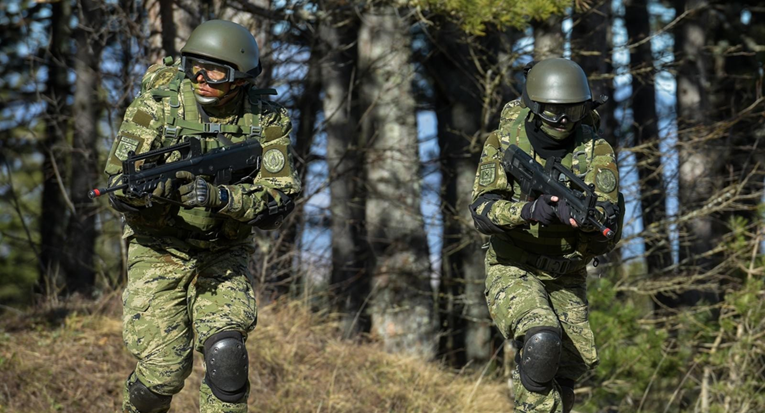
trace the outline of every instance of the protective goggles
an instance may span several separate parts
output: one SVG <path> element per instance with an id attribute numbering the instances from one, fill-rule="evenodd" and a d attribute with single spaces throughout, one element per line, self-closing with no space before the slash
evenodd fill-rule
<path id="1" fill-rule="evenodd" d="M 537 114 L 544 120 L 551 123 L 558 123 L 565 117 L 568 122 L 577 122 L 583 118 L 587 111 L 587 103 L 565 104 L 538 103 L 539 107 Z"/>
<path id="2" fill-rule="evenodd" d="M 242 79 L 252 77 L 248 74 L 240 72 L 233 67 L 229 65 L 191 56 L 183 56 L 181 64 L 184 72 L 189 79 L 196 81 L 201 74 L 207 84 L 220 84 L 232 82 L 238 79 Z"/>

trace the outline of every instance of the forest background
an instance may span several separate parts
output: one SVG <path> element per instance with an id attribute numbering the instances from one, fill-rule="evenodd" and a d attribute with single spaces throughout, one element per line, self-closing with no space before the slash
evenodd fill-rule
<path id="1" fill-rule="evenodd" d="M 125 279 L 126 252 L 119 215 L 103 201 L 88 200 L 87 190 L 104 184 L 103 165 L 107 150 L 147 67 L 167 56 L 175 56 L 197 24 L 213 18 L 231 19 L 251 29 L 260 44 L 264 68 L 257 86 L 274 87 L 293 118 L 293 148 L 305 189 L 294 214 L 278 231 L 257 233 L 257 251 L 250 261 L 261 305 L 299 302 L 322 320 L 333 320 L 333 334 L 360 347 L 372 341 L 387 352 L 426 359 L 460 375 L 475 371 L 488 382 L 505 380 L 514 352 L 492 326 L 484 299 L 483 237 L 473 229 L 467 206 L 483 141 L 497 126 L 502 104 L 519 96 L 526 62 L 560 55 L 578 62 L 589 76 L 594 94 L 610 97 L 600 109 L 602 134 L 617 150 L 628 212 L 624 238 L 617 249 L 589 268 L 590 317 L 602 364 L 579 384 L 577 412 L 765 412 L 765 288 L 763 284 L 763 181 L 765 9 L 759 1 L 649 0 L 534 0 L 524 1 L 476 0 L 348 1 L 191 0 L 3 0 L 0 4 L 0 313 L 0 348 L 21 330 L 8 327 L 8 319 L 41 314 L 61 320 L 73 311 L 97 312 L 109 306 L 84 303 L 117 300 Z"/>

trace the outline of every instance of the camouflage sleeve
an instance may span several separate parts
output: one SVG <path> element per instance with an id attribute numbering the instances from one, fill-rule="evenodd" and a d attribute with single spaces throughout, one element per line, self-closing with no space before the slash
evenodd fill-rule
<path id="1" fill-rule="evenodd" d="M 286 109 L 269 102 L 264 102 L 261 123 L 263 130 L 261 141 L 263 149 L 263 157 L 260 170 L 252 182 L 226 186 L 230 194 L 229 203 L 217 212 L 224 214 L 241 221 L 250 221 L 266 210 L 266 206 L 271 198 L 281 205 L 287 200 L 281 198 L 280 192 L 293 199 L 301 192 L 301 180 L 295 167 L 291 150 L 290 133 L 293 128 Z"/>
<path id="2" fill-rule="evenodd" d="M 589 158 L 589 165 L 583 180 L 588 184 L 594 185 L 596 194 L 599 202 L 607 202 L 615 207 L 624 208 L 623 203 L 619 201 L 619 172 L 614 152 L 611 146 L 604 139 L 598 138 L 589 143 L 585 150 Z M 604 253 L 612 249 L 619 240 L 624 212 L 619 210 L 616 222 L 606 222 L 605 218 L 601 221 L 616 230 L 617 236 L 610 240 L 605 240 L 597 233 L 590 233 L 593 238 L 590 242 L 594 241 L 600 244 L 591 246 L 600 254 Z M 618 228 L 613 228 L 614 224 Z"/>
<path id="3" fill-rule="evenodd" d="M 598 138 L 590 143 L 591 146 L 584 149 L 587 154 L 591 154 L 591 158 L 584 181 L 589 184 L 594 184 L 596 193 L 599 201 L 608 201 L 615 205 L 618 201 L 619 179 L 619 173 L 614 152 L 611 146 L 604 139 Z"/>
<path id="4" fill-rule="evenodd" d="M 122 124 L 109 152 L 104 172 L 108 175 L 110 184 L 116 181 L 116 178 L 122 173 L 122 161 L 126 160 L 129 152 L 133 151 L 138 154 L 143 153 L 161 146 L 161 133 L 164 122 L 164 114 L 161 101 L 156 101 L 149 93 L 138 95 L 126 110 Z M 143 205 L 144 200 L 138 199 L 130 199 L 128 203 L 138 206 Z M 120 191 L 116 191 L 114 195 L 124 200 L 124 194 Z"/>
<path id="5" fill-rule="evenodd" d="M 494 132 L 489 136 L 484 145 L 474 183 L 472 194 L 472 208 L 477 214 L 486 216 L 493 224 L 503 227 L 513 227 L 527 223 L 521 216 L 521 209 L 526 202 L 516 202 L 511 200 L 513 196 L 513 187 L 502 165 L 503 148 L 507 146 L 506 142 L 502 143 L 498 132 Z M 501 198 L 495 201 L 488 195 L 497 195 Z M 486 207 L 492 208 L 488 211 L 484 211 Z"/>

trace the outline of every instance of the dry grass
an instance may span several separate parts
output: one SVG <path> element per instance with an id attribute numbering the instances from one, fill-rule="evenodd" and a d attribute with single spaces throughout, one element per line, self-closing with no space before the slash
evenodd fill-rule
<path id="1" fill-rule="evenodd" d="M 262 309 L 259 324 L 248 340 L 251 361 L 250 378 L 252 389 L 249 400 L 251 411 L 264 412 L 338 413 L 347 412 L 511 412 L 507 385 L 497 380 L 480 379 L 477 374 L 454 374 L 434 364 L 386 353 L 375 343 L 357 344 L 337 339 L 336 326 L 325 317 L 312 313 L 299 303 L 279 303 Z M 45 412 L 100 413 L 119 411 L 123 381 L 132 369 L 134 361 L 123 348 L 119 316 L 78 315 L 74 312 L 52 325 L 35 316 L 11 319 L 6 315 L 0 324 L 0 413 L 41 413 Z M 198 412 L 197 390 L 203 373 L 198 354 L 195 368 L 184 389 L 174 400 L 171 412 Z"/>

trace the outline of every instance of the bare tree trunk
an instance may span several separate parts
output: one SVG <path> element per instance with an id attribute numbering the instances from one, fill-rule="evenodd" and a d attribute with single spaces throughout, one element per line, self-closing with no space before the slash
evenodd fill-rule
<path id="1" fill-rule="evenodd" d="M 165 57 L 170 56 L 176 58 L 180 56 L 180 49 L 184 46 L 186 41 L 193 30 L 204 21 L 210 18 L 212 7 L 211 0 L 198 1 L 188 0 L 148 0 L 146 6 L 148 13 L 150 35 L 148 55 L 150 64 L 158 63 Z"/>
<path id="2" fill-rule="evenodd" d="M 103 44 L 102 11 L 98 5 L 89 0 L 80 0 L 79 18 L 80 24 L 75 34 L 77 49 L 75 60 L 75 72 L 77 76 L 75 83 L 74 108 L 74 130 L 71 163 L 77 167 L 77 173 L 73 173 L 70 185 L 70 193 L 76 212 L 71 218 L 67 230 L 68 261 L 67 266 L 67 289 L 69 293 L 79 292 L 87 295 L 91 293 L 95 284 L 95 241 L 97 234 L 95 227 L 97 207 L 87 196 L 88 190 L 94 188 L 98 181 L 99 167 L 97 147 L 100 104 L 98 100 L 100 83 L 99 63 Z"/>
<path id="3" fill-rule="evenodd" d="M 662 173 L 659 143 L 658 117 L 656 110 L 656 97 L 654 81 L 654 63 L 651 50 L 651 41 L 646 41 L 630 50 L 630 71 L 632 75 L 632 97 L 633 123 L 631 129 L 636 158 L 641 190 L 641 202 L 647 267 L 648 273 L 657 276 L 672 263 L 666 219 L 666 187 Z M 625 21 L 630 43 L 635 43 L 650 36 L 650 28 L 648 6 L 648 0 L 626 0 Z"/>
<path id="4" fill-rule="evenodd" d="M 674 49 L 677 69 L 676 81 L 677 117 L 679 156 L 679 202 L 681 215 L 699 210 L 725 185 L 720 175 L 726 173 L 724 165 L 717 160 L 719 153 L 713 147 L 714 143 L 701 141 L 708 132 L 710 109 L 708 99 L 708 84 L 710 80 L 710 60 L 706 51 L 708 30 L 711 22 L 706 11 L 699 10 L 689 15 L 680 22 L 675 33 Z M 701 214 L 680 227 L 680 242 L 679 259 L 690 274 L 702 274 L 712 269 L 721 261 L 721 257 L 704 256 L 705 252 L 711 251 L 719 242 L 721 235 L 727 232 L 725 225 L 714 217 L 707 214 Z M 686 11 L 699 8 L 705 2 L 697 0 L 676 0 L 674 5 L 678 16 Z M 700 298 L 697 292 L 687 292 L 683 300 L 687 304 L 693 304 Z"/>
<path id="5" fill-rule="evenodd" d="M 534 32 L 534 59 L 537 61 L 552 57 L 561 57 L 563 53 L 564 38 L 562 31 L 562 21 L 560 16 L 552 16 L 544 21 L 534 21 L 532 24 Z"/>
<path id="6" fill-rule="evenodd" d="M 296 128 L 294 150 L 296 165 L 301 181 L 306 181 L 317 116 L 320 106 L 321 76 L 319 64 L 319 57 L 322 53 L 315 47 L 311 47 L 311 55 L 307 63 L 308 69 L 306 76 L 302 83 L 302 89 L 295 107 L 299 112 Z M 267 289 L 273 291 L 275 297 L 286 295 L 297 286 L 303 285 L 303 281 L 293 262 L 300 249 L 299 243 L 301 232 L 305 219 L 302 208 L 297 209 L 286 219 L 278 233 L 278 240 L 271 254 L 276 259 L 270 260 L 272 264 L 267 271 L 269 276 Z"/>
<path id="7" fill-rule="evenodd" d="M 368 193 L 366 208 L 368 236 L 373 255 L 373 288 L 370 306 L 373 333 L 381 337 L 387 350 L 418 355 L 425 358 L 433 358 L 436 348 L 434 307 L 428 246 L 421 209 L 421 183 L 415 112 L 416 108 L 411 83 L 414 77 L 407 20 L 399 15 L 394 7 L 384 6 L 364 13 L 359 34 L 359 65 L 364 76 L 361 92 L 364 111 L 363 127 L 367 145 L 365 164 Z"/>
<path id="8" fill-rule="evenodd" d="M 334 306 L 336 311 L 343 314 L 342 331 L 347 338 L 370 330 L 370 319 L 364 308 L 370 292 L 369 250 L 364 222 L 365 204 L 364 182 L 358 125 L 358 98 L 353 92 L 354 74 L 357 62 L 356 39 L 358 32 L 358 23 L 354 16 L 330 15 L 320 22 L 319 35 L 324 56 L 321 66 L 324 93 L 323 108 L 327 141 L 327 161 L 331 194 L 332 264 L 330 284 L 334 292 Z"/>
<path id="9" fill-rule="evenodd" d="M 66 178 L 63 148 L 66 144 L 69 114 L 69 106 L 66 101 L 70 93 L 70 85 L 68 79 L 69 44 L 71 37 L 69 26 L 72 11 L 70 2 L 62 1 L 51 4 L 51 41 L 48 58 L 48 76 L 46 96 L 46 137 L 41 146 L 40 151 L 43 156 L 43 186 L 41 204 L 40 231 L 41 239 L 41 272 L 36 288 L 37 293 L 47 294 L 56 293 L 57 284 L 63 279 L 63 261 L 64 235 L 68 208 L 65 199 Z"/>
<path id="10" fill-rule="evenodd" d="M 615 102 L 614 98 L 612 53 L 612 38 L 611 27 L 613 22 L 611 10 L 611 2 L 606 0 L 599 0 L 593 7 L 574 17 L 574 23 L 571 43 L 572 59 L 581 65 L 589 79 L 593 97 L 597 98 L 601 95 L 608 97 L 608 101 L 597 109 L 601 118 L 600 127 L 601 136 L 614 148 L 618 148 L 617 122 L 614 116 Z"/>
<path id="11" fill-rule="evenodd" d="M 453 24 L 445 23 L 436 33 L 435 50 L 428 64 L 428 71 L 434 82 L 434 107 L 438 122 L 438 140 L 440 148 L 442 181 L 441 190 L 443 219 L 444 223 L 441 274 L 439 289 L 439 314 L 443 319 L 441 325 L 446 331 L 441 336 L 439 351 L 456 366 L 463 366 L 468 363 L 481 365 L 491 360 L 491 323 L 484 295 L 484 252 L 480 247 L 483 241 L 473 227 L 468 207 L 485 126 L 482 121 L 484 97 L 488 93 L 481 74 L 489 69 L 488 63 L 459 58 L 470 55 L 470 48 L 474 47 L 477 56 L 496 56 L 495 50 L 481 50 L 482 42 L 474 38 L 470 38 Z"/>

